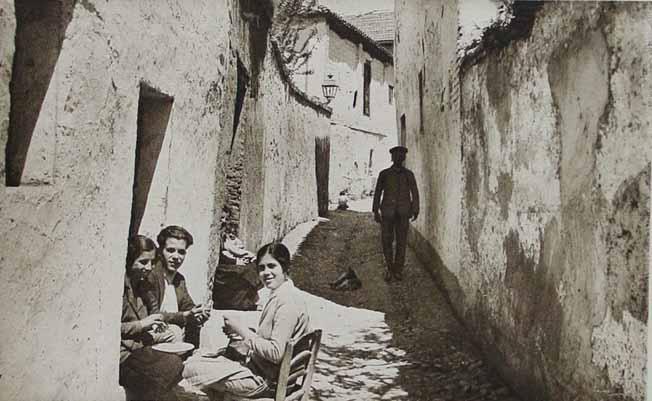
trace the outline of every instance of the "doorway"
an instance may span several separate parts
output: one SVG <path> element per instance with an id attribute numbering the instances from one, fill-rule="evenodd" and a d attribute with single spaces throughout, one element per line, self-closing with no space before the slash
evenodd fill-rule
<path id="1" fill-rule="evenodd" d="M 129 232 L 130 236 L 138 234 L 145 211 L 149 194 L 168 124 L 173 103 L 173 98 L 141 82 L 138 106 L 137 129 L 137 137 L 134 172 L 133 194 L 130 227 Z"/>
<path id="2" fill-rule="evenodd" d="M 322 217 L 326 217 L 328 213 L 329 195 L 329 170 L 330 148 L 330 137 L 315 137 L 315 161 L 317 185 L 318 216 Z"/>

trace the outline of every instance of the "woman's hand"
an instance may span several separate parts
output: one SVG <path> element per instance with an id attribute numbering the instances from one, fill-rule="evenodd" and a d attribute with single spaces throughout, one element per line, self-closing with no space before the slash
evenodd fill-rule
<path id="1" fill-rule="evenodd" d="M 193 317 L 192 318 L 197 324 L 201 325 L 207 321 L 210 316 L 210 309 L 204 307 L 200 304 L 195 307 L 189 311 L 189 317 Z"/>
<path id="2" fill-rule="evenodd" d="M 170 342 L 174 342 L 175 338 L 175 333 L 171 330 L 166 330 L 162 332 L 149 332 L 152 337 L 152 343 L 154 344 Z"/>
<path id="3" fill-rule="evenodd" d="M 244 340 L 251 338 L 254 334 L 240 319 L 240 318 L 234 315 L 224 315 L 224 331 L 230 338 L 233 334 L 240 336 Z"/>
<path id="4" fill-rule="evenodd" d="M 164 326 L 165 324 L 163 321 L 163 315 L 159 313 L 157 313 L 148 316 L 140 321 L 140 322 L 143 327 L 143 329 L 147 331 L 151 329 L 155 326 Z"/>

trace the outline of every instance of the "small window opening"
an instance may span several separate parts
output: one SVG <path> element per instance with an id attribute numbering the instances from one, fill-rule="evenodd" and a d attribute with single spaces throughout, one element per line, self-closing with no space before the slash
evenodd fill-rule
<path id="1" fill-rule="evenodd" d="M 357 96 L 358 92 L 357 89 L 354 93 L 353 100 L 353 109 L 355 109 L 357 102 Z"/>
<path id="2" fill-rule="evenodd" d="M 135 158 L 135 165 L 130 229 L 130 236 L 138 233 L 146 207 L 149 193 L 165 136 L 174 99 L 141 82 L 138 106 L 137 127 L 137 136 Z"/>
<path id="3" fill-rule="evenodd" d="M 406 119 L 405 114 L 402 114 L 400 118 L 400 143 L 402 146 L 406 146 Z"/>
<path id="4" fill-rule="evenodd" d="M 394 96 L 394 87 L 391 85 L 389 85 L 388 88 L 388 102 L 390 105 L 393 104 Z"/>
<path id="5" fill-rule="evenodd" d="M 364 65 L 364 89 L 363 110 L 363 114 L 370 117 L 370 94 L 371 72 L 371 64 L 368 60 Z"/>

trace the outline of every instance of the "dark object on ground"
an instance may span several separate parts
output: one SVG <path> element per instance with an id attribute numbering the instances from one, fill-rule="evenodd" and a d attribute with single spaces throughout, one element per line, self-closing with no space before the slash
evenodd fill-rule
<path id="1" fill-rule="evenodd" d="M 384 276 L 384 280 L 389 283 L 389 282 L 393 281 L 393 277 L 394 278 L 391 272 L 389 271 L 385 271 Z"/>
<path id="2" fill-rule="evenodd" d="M 213 289 L 213 308 L 221 310 L 227 309 L 236 310 L 256 310 L 258 299 L 258 290 L 263 287 L 259 279 L 256 264 L 252 263 L 246 265 L 218 265 L 215 273 Z"/>
<path id="3" fill-rule="evenodd" d="M 347 204 L 341 204 L 339 205 L 338 205 L 337 209 L 340 210 L 347 210 L 349 208 Z"/>
<path id="4" fill-rule="evenodd" d="M 343 273 L 333 282 L 330 285 L 331 288 L 337 290 L 356 290 L 362 287 L 362 283 L 358 276 L 352 268 L 348 268 L 348 271 Z"/>

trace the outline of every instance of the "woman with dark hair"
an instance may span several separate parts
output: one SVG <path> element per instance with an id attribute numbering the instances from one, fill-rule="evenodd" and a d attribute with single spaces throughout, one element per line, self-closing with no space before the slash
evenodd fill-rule
<path id="1" fill-rule="evenodd" d="M 309 318 L 305 303 L 289 278 L 290 254 L 287 248 L 281 243 L 271 243 L 262 247 L 257 254 L 259 278 L 266 287 L 271 290 L 271 295 L 262 311 L 257 332 L 253 331 L 234 316 L 224 316 L 224 332 L 232 338 L 240 339 L 246 350 L 247 360 L 243 362 L 233 361 L 223 356 L 217 358 L 199 357 L 192 358 L 186 362 L 183 376 L 192 384 L 208 394 L 211 400 L 221 400 L 227 394 L 237 397 L 255 397 L 272 390 L 272 383 L 277 379 L 280 366 L 287 343 L 292 340 L 297 340 L 309 332 Z"/>
<path id="2" fill-rule="evenodd" d="M 152 265 L 156 255 L 156 245 L 150 238 L 140 235 L 129 238 L 124 285 L 121 325 L 121 337 L 119 379 L 120 384 L 129 392 L 133 399 L 156 400 L 171 396 L 170 391 L 181 379 L 181 374 L 183 367 L 182 361 L 179 356 L 160 352 L 152 349 L 151 344 L 172 341 L 173 333 L 169 331 L 159 332 L 158 327 L 164 327 L 163 316 L 157 313 L 149 315 L 142 297 L 147 291 L 147 284 L 146 279 L 152 269 Z"/>

